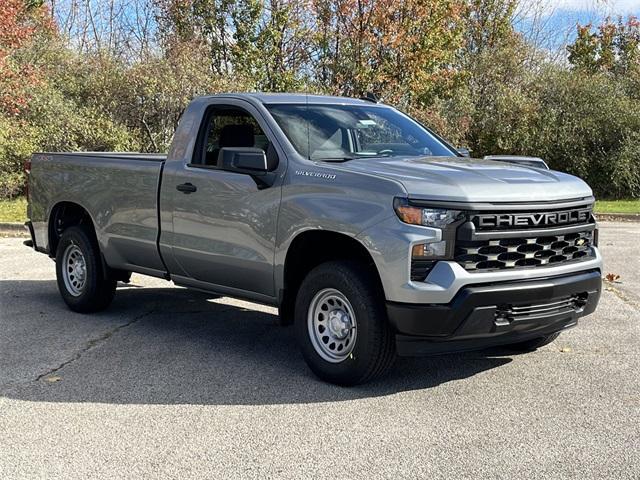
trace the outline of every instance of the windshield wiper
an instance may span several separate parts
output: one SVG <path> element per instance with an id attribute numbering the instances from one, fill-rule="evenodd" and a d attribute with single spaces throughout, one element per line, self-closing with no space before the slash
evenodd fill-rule
<path id="1" fill-rule="evenodd" d="M 336 157 L 316 158 L 311 159 L 315 161 L 340 162 L 345 162 L 350 160 L 359 159 L 369 159 L 390 158 L 395 155 L 386 154 L 366 155 L 361 155 L 355 154 L 357 155 L 349 156 L 345 155 L 345 156 Z"/>
<path id="2" fill-rule="evenodd" d="M 336 162 L 345 162 L 351 160 L 353 160 L 358 158 L 362 158 L 364 157 L 350 156 L 344 156 L 340 157 L 336 157 L 316 158 L 311 159 L 317 161 Z"/>

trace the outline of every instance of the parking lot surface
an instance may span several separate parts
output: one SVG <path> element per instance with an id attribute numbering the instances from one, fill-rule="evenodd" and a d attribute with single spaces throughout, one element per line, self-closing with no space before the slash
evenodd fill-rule
<path id="1" fill-rule="evenodd" d="M 606 263 L 605 272 L 620 275 L 619 283 L 605 285 L 599 309 L 553 343 L 533 353 L 517 355 L 502 349 L 429 358 L 399 359 L 389 376 L 374 383 L 354 388 L 342 388 L 322 383 L 309 372 L 294 343 L 292 329 L 276 326 L 276 309 L 187 291 L 160 280 L 135 275 L 131 284 L 119 289 L 111 309 L 95 315 L 78 315 L 67 310 L 57 291 L 53 261 L 23 246 L 22 239 L 0 238 L 0 478 L 334 478 L 640 478 L 640 257 L 637 246 L 640 223 L 602 223 L 600 243 Z"/>

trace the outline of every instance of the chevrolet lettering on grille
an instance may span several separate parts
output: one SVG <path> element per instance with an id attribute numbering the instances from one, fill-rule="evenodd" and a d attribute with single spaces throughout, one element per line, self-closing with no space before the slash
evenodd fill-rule
<path id="1" fill-rule="evenodd" d="M 591 212 L 590 208 L 572 210 L 540 213 L 489 214 L 474 215 L 473 219 L 474 223 L 481 228 L 520 227 L 541 227 L 580 223 L 587 222 L 590 218 Z"/>

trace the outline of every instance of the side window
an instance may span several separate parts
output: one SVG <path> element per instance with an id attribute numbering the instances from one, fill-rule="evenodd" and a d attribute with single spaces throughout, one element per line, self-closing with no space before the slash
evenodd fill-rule
<path id="1" fill-rule="evenodd" d="M 254 117 L 243 109 L 231 107 L 213 108 L 208 114 L 206 120 L 207 124 L 197 152 L 201 152 L 194 156 L 193 163 L 210 166 L 218 167 L 218 155 L 221 148 L 228 147 L 248 147 L 259 148 L 267 152 L 269 145 L 269 141 Z"/>

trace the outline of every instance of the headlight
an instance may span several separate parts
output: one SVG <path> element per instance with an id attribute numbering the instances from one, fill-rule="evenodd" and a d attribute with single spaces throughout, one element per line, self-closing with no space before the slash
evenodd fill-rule
<path id="1" fill-rule="evenodd" d="M 419 225 L 437 228 L 444 228 L 448 225 L 456 221 L 460 216 L 462 212 L 458 210 L 451 210 L 445 209 L 417 207 L 409 205 L 406 199 L 396 198 L 394 201 L 394 208 L 398 216 L 403 222 L 414 225 Z"/>

